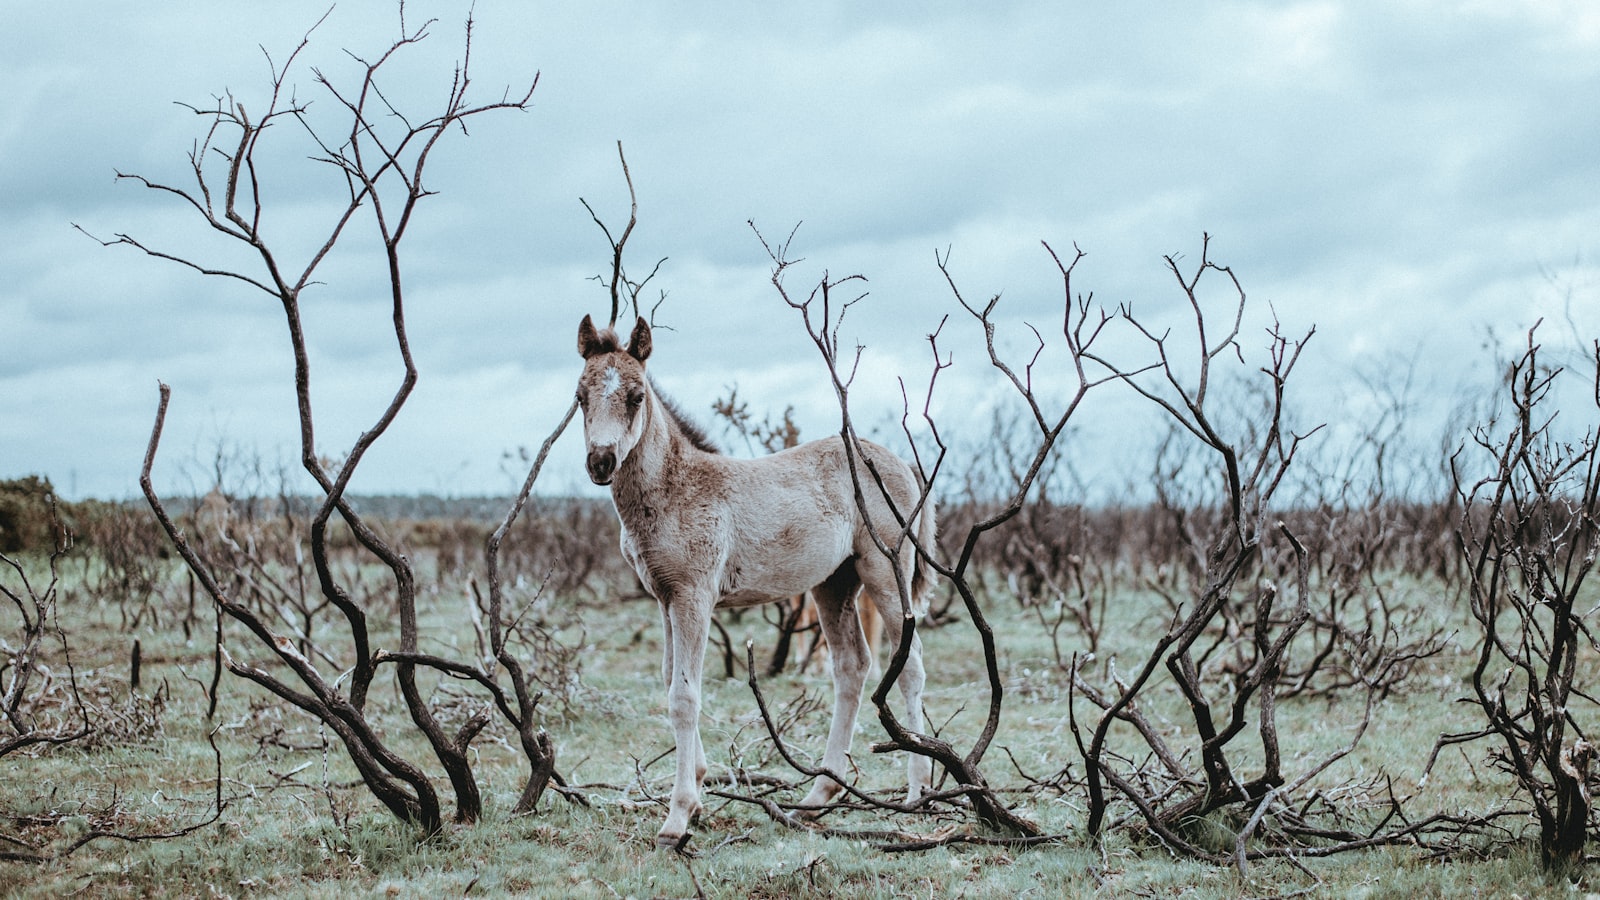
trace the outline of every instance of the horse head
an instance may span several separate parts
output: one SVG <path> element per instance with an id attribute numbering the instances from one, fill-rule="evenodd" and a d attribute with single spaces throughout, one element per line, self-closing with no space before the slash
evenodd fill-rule
<path id="1" fill-rule="evenodd" d="M 640 414 L 649 392 L 644 366 L 652 348 L 650 327 L 643 317 L 639 317 L 625 349 L 612 328 L 596 329 L 590 316 L 585 315 L 579 327 L 578 346 L 585 365 L 577 387 L 577 399 L 583 410 L 586 447 L 586 466 L 590 479 L 598 485 L 610 484 L 618 468 L 637 444 L 643 434 L 645 417 Z"/>

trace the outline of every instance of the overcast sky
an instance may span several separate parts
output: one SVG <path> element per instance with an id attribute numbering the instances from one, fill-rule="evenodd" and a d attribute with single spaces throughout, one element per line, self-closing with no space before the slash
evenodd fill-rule
<path id="1" fill-rule="evenodd" d="M 758 417 L 792 405 L 807 437 L 837 429 L 838 415 L 816 351 L 769 283 L 770 263 L 747 221 L 776 241 L 799 224 L 790 287 L 804 291 L 823 271 L 867 277 L 843 334 L 866 347 L 852 398 L 857 421 L 882 428 L 899 416 L 902 377 L 919 408 L 931 367 L 926 335 L 950 314 L 941 342 L 953 365 L 940 376 L 932 407 L 953 442 L 981 439 L 1003 390 L 934 262 L 948 248 L 952 275 L 970 300 L 1001 294 L 999 345 L 1020 365 L 1032 348 L 1026 324 L 1059 329 L 1061 283 L 1040 242 L 1087 251 L 1074 285 L 1110 305 L 1127 303 L 1157 326 L 1183 323 L 1165 254 L 1192 266 L 1209 232 L 1211 258 L 1234 269 L 1253 310 L 1240 342 L 1255 352 L 1270 311 L 1295 335 L 1317 329 L 1304 357 L 1297 421 L 1349 427 L 1371 411 L 1371 385 L 1410 373 L 1419 431 L 1493 380 L 1489 334 L 1506 341 L 1544 315 L 1548 340 L 1566 341 L 1566 310 L 1587 335 L 1600 330 L 1600 8 L 1589 2 L 995 3 L 618 4 L 478 1 L 472 70 L 479 101 L 540 78 L 529 112 L 489 115 L 440 145 L 428 199 L 406 244 L 409 331 L 422 378 L 412 401 L 355 479 L 356 492 L 507 493 L 522 479 L 505 454 L 537 446 L 567 407 L 578 370 L 575 329 L 583 313 L 605 314 L 608 247 L 579 197 L 620 230 L 628 205 L 615 148 L 623 142 L 639 198 L 639 224 L 629 249 L 635 275 L 666 259 L 647 296 L 665 294 L 650 368 L 682 405 L 708 421 L 710 402 L 735 384 Z M 133 496 L 162 380 L 174 394 L 156 480 L 167 490 L 205 489 L 215 456 L 293 469 L 297 457 L 291 362 L 282 314 L 269 296 L 85 238 L 125 233 L 202 262 L 235 260 L 178 201 L 113 178 L 117 170 L 188 187 L 187 152 L 206 124 L 174 101 L 205 107 L 224 92 L 259 110 L 270 86 L 265 50 L 281 63 L 327 3 L 66 3 L 0 5 L 0 478 L 43 473 L 69 498 Z M 384 295 L 364 254 L 333 261 L 305 300 L 322 453 L 335 457 L 376 420 L 401 378 Z M 328 229 L 343 186 L 330 170 L 298 162 L 314 149 L 288 127 L 269 135 L 284 167 L 265 172 L 268 229 L 291 256 Z M 330 109 L 308 67 L 349 83 L 349 51 L 378 54 L 400 29 L 394 4 L 351 0 L 337 5 L 289 76 L 300 98 Z M 1080 417 L 1073 446 L 1101 491 L 1140 477 L 1151 436 L 1127 390 L 1108 388 Z M 431 114 L 460 56 L 464 3 L 410 2 L 407 20 L 440 19 L 385 92 L 405 109 Z M 542 481 L 553 492 L 584 483 L 572 434 Z M 1047 400 L 1063 396 L 1067 372 L 1042 366 L 1035 378 Z M 1134 365 L 1145 351 L 1119 331 L 1105 346 Z"/>

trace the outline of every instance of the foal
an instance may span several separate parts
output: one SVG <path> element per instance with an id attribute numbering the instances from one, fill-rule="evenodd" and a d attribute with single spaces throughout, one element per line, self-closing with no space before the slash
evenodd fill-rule
<path id="1" fill-rule="evenodd" d="M 855 602 L 862 585 L 883 616 L 887 641 L 897 647 L 904 626 L 894 565 L 876 546 L 867 520 L 857 504 L 845 446 L 839 437 L 815 441 L 754 460 L 716 455 L 655 391 L 644 370 L 652 348 L 649 324 L 640 317 L 625 348 L 613 330 L 597 330 L 587 315 L 579 327 L 578 348 L 586 363 L 576 393 L 584 412 L 587 472 L 594 484 L 609 485 L 621 526 L 621 552 L 659 604 L 665 631 L 663 673 L 676 748 L 676 771 L 668 815 L 655 840 L 659 847 L 679 847 L 701 806 L 700 793 L 707 766 L 698 730 L 703 662 L 712 610 L 783 601 L 811 589 L 831 652 L 835 697 L 833 717 L 822 765 L 831 772 L 843 774 L 869 661 Z M 923 613 L 931 583 L 913 548 L 901 543 L 896 510 L 904 517 L 916 509 L 920 484 L 909 466 L 883 447 L 862 441 L 859 446 L 881 478 L 883 490 L 859 460 L 856 468 L 872 528 L 886 545 L 900 544 L 900 577 L 908 585 L 913 613 Z M 906 702 L 906 726 L 913 731 L 923 730 L 921 642 L 915 635 L 897 684 Z M 931 762 L 913 753 L 908 764 L 908 798 L 919 798 L 931 782 Z M 814 783 L 801 806 L 819 808 L 838 796 L 843 786 L 824 776 Z M 915 538 L 925 549 L 934 546 L 935 520 L 928 501 L 913 522 Z"/>

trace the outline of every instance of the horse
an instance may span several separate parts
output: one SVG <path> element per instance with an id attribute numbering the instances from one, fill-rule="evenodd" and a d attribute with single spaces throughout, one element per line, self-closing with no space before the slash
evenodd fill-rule
<path id="1" fill-rule="evenodd" d="M 676 768 L 667 817 L 656 837 L 657 848 L 682 848 L 702 807 L 700 798 L 707 767 L 699 729 L 703 664 L 713 610 L 786 601 L 810 589 L 830 648 L 835 698 L 822 769 L 843 774 L 869 662 L 855 601 L 862 587 L 881 612 L 890 646 L 900 645 L 906 615 L 923 615 L 932 583 L 928 567 L 905 538 L 899 521 L 909 516 L 912 535 L 925 551 L 933 548 L 936 526 L 931 499 L 918 506 L 921 485 L 911 466 L 882 446 L 859 440 L 855 469 L 864 502 L 858 505 L 849 454 L 841 436 L 822 439 L 752 460 L 723 456 L 654 386 L 645 369 L 652 347 L 651 326 L 640 316 L 625 347 L 613 328 L 598 329 L 587 315 L 579 325 L 578 348 L 585 364 L 576 391 L 583 414 L 586 473 L 595 484 L 609 487 L 621 526 L 621 552 L 659 606 L 664 630 L 662 673 L 676 752 Z M 905 703 L 905 725 L 915 733 L 924 730 L 922 695 L 925 679 L 920 639 L 913 633 L 908 656 L 896 683 Z M 831 777 L 820 776 L 799 805 L 805 816 L 817 816 L 844 788 Z M 920 799 L 931 783 L 931 763 L 925 755 L 909 755 L 907 801 Z M 899 571 L 873 538 L 897 549 Z M 909 613 L 901 613 L 901 582 L 908 586 Z"/>

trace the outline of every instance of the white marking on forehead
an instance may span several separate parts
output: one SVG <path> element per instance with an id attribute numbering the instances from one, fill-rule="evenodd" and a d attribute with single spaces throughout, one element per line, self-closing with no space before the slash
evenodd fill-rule
<path id="1" fill-rule="evenodd" d="M 602 390 L 602 396 L 608 398 L 614 394 L 621 386 L 621 376 L 615 366 L 608 366 L 603 373 Z"/>

